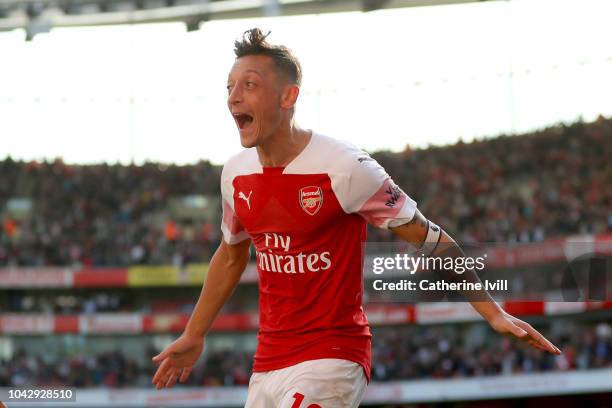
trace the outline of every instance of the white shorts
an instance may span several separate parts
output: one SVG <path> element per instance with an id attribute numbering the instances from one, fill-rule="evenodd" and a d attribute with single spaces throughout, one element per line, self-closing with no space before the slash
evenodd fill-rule
<path id="1" fill-rule="evenodd" d="M 281 369 L 257 373 L 253 373 L 250 379 L 247 400 L 245 408 L 357 408 L 365 392 L 367 385 L 367 380 L 362 366 L 354 362 L 341 359 L 319 359 L 307 361 Z"/>

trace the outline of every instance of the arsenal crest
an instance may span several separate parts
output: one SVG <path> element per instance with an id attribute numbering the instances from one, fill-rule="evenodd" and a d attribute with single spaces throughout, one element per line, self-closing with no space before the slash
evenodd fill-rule
<path id="1" fill-rule="evenodd" d="M 322 206 L 323 201 L 323 197 L 322 188 L 315 186 L 308 186 L 300 189 L 299 194 L 299 201 L 302 208 L 305 212 L 312 216 L 318 212 Z"/>

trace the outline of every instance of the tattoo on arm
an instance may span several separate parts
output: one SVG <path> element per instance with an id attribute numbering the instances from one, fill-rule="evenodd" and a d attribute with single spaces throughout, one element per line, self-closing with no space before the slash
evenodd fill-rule
<path id="1" fill-rule="evenodd" d="M 412 219 L 408 224 L 420 226 L 423 228 L 427 228 L 427 221 L 425 218 L 418 209 L 417 209 Z"/>

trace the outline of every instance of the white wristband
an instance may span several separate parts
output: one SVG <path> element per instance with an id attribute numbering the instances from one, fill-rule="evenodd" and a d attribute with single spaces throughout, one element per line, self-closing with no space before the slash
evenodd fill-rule
<path id="1" fill-rule="evenodd" d="M 424 255 L 428 256 L 433 253 L 437 246 L 440 240 L 441 234 L 441 228 L 434 223 L 428 220 L 428 228 L 427 235 L 421 249 Z"/>

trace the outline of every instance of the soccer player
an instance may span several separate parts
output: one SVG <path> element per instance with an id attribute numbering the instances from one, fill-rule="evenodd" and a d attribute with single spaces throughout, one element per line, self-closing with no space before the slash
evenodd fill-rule
<path id="1" fill-rule="evenodd" d="M 184 382 L 203 351 L 204 339 L 220 309 L 234 290 L 249 260 L 249 247 L 254 244 L 259 277 L 259 323 L 258 342 L 246 406 L 250 408 L 313 408 L 358 407 L 370 378 L 371 335 L 363 308 L 362 245 L 366 237 L 366 223 L 390 230 L 429 255 L 438 256 L 442 245 L 461 253 L 452 238 L 420 213 L 415 202 L 394 183 L 381 166 L 366 153 L 350 144 L 298 127 L 293 118 L 301 82 L 301 65 L 288 48 L 268 43 L 260 29 L 251 29 L 235 45 L 236 60 L 228 76 L 228 108 L 236 123 L 244 150 L 226 162 L 221 176 L 223 240 L 212 258 L 199 299 L 182 335 L 152 360 L 160 366 L 152 379 L 157 389 L 171 387 L 178 381 Z M 544 351 L 559 354 L 559 350 L 528 324 L 506 313 L 490 297 L 470 302 L 497 332 L 514 337 Z"/>

